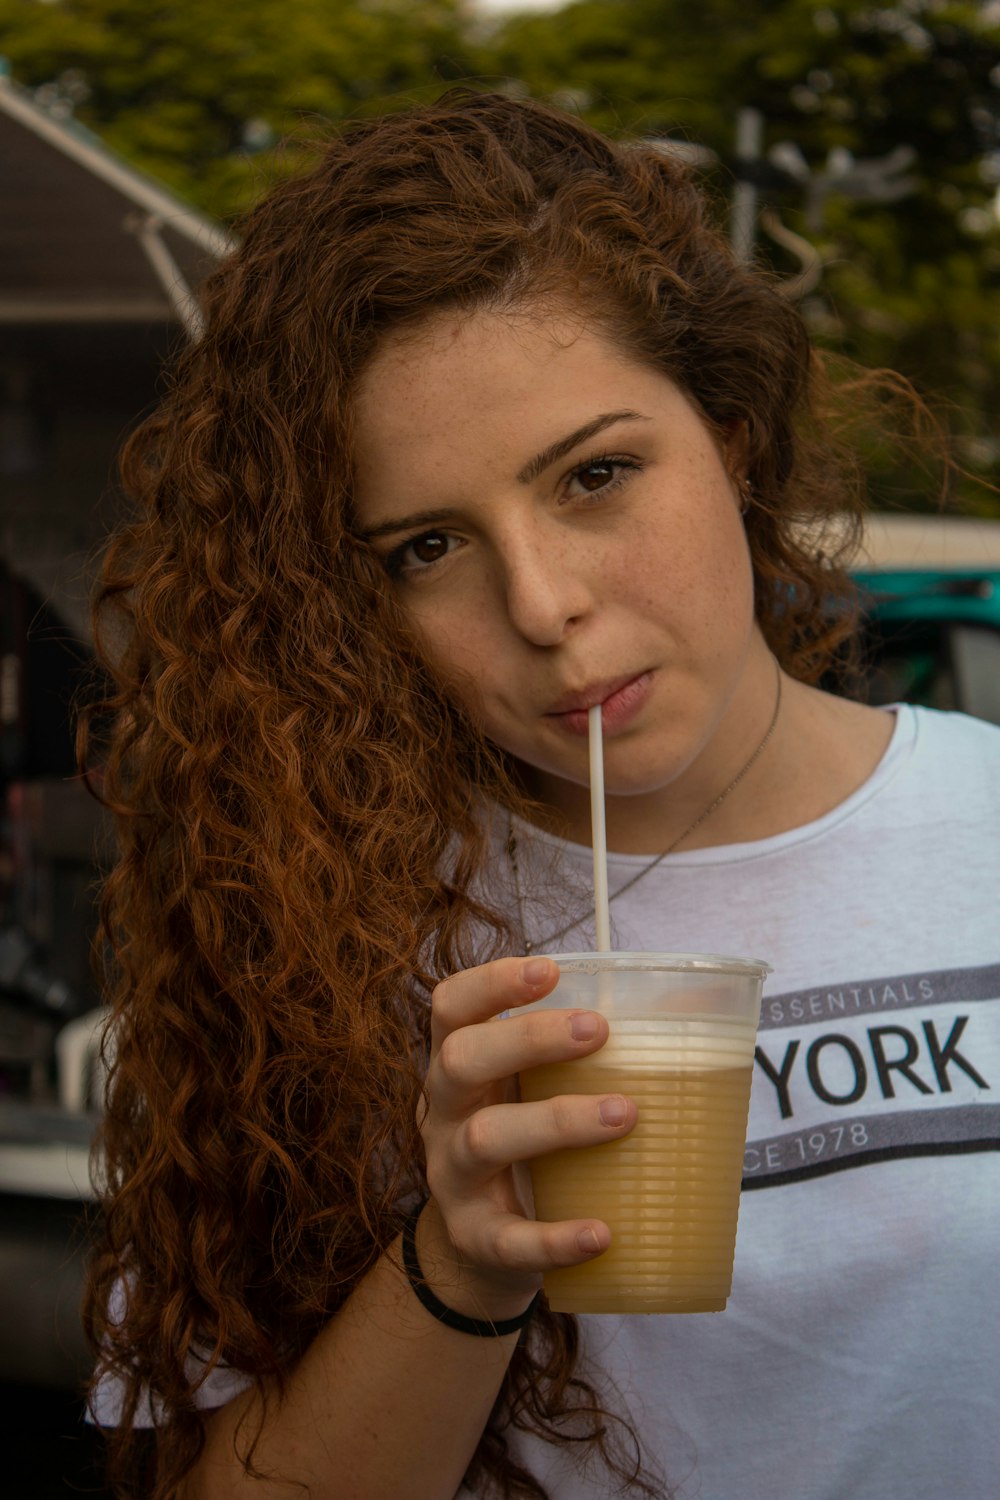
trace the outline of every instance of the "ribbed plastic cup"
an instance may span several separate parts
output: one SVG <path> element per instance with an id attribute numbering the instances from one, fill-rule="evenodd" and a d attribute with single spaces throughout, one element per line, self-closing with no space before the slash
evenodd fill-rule
<path id="1" fill-rule="evenodd" d="M 572 1313 L 686 1313 L 723 1311 L 730 1294 L 753 1061 L 763 982 L 770 969 L 763 961 L 710 955 L 635 953 L 550 955 L 561 971 L 553 994 L 523 1010 L 552 1008 L 597 1010 L 608 1015 L 609 1042 L 592 1056 L 527 1070 L 519 1076 L 522 1100 L 542 1100 L 561 1095 L 619 1093 L 636 1099 L 639 1121 L 627 1137 L 591 1147 L 564 1150 L 531 1161 L 535 1216 L 546 1222 L 592 1216 L 606 1221 L 614 1234 L 610 1249 L 590 1262 L 549 1272 L 543 1282 L 552 1309 Z"/>

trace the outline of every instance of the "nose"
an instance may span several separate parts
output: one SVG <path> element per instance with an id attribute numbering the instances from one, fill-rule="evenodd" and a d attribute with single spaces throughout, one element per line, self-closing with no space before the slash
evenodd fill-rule
<path id="1" fill-rule="evenodd" d="M 587 616 L 594 604 L 593 586 L 589 574 L 571 548 L 561 545 L 542 529 L 522 532 L 506 539 L 503 560 L 504 584 L 508 616 L 515 630 L 529 643 L 543 647 L 557 646 Z"/>

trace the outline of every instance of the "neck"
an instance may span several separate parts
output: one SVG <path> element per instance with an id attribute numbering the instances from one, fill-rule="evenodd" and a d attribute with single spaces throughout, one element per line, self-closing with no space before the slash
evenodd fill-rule
<path id="1" fill-rule="evenodd" d="M 823 693 L 784 676 L 778 717 L 768 738 L 777 696 L 776 682 L 769 695 L 758 694 L 760 712 L 743 714 L 738 732 L 705 749 L 682 773 L 664 786 L 630 795 L 609 794 L 606 799 L 608 846 L 613 852 L 657 856 L 676 845 L 680 851 L 760 840 L 808 823 L 826 814 L 855 791 L 875 769 L 891 737 L 894 716 Z M 556 797 L 540 777 L 528 789 L 548 806 L 544 826 L 572 842 L 590 845 L 589 788 L 560 782 Z"/>

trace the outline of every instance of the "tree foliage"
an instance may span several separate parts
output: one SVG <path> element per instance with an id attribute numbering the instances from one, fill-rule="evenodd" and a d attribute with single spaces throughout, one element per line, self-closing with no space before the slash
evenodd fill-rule
<path id="1" fill-rule="evenodd" d="M 862 0 L 623 0 L 577 0 L 562 10 L 486 20 L 471 0 L 120 0 L 0 0 L 0 48 L 17 80 L 97 131 L 108 144 L 212 213 L 228 219 L 279 174 L 296 169 L 311 125 L 434 97 L 450 82 L 466 78 L 553 99 L 613 133 L 665 137 L 710 147 L 718 164 L 706 174 L 724 204 L 745 167 L 734 160 L 737 110 L 750 105 L 764 116 L 764 151 L 754 169 L 762 201 L 818 252 L 823 274 L 802 304 L 817 337 L 863 364 L 898 367 L 928 396 L 950 404 L 947 418 L 969 467 L 1000 480 L 1000 445 L 995 432 L 1000 376 L 1000 0 L 899 0 L 894 6 Z M 851 163 L 885 157 L 902 145 L 913 148 L 913 166 L 899 177 L 908 191 L 885 202 L 845 194 L 830 179 Z M 755 252 L 788 276 L 799 268 L 796 255 L 761 231 Z M 786 167 L 800 153 L 798 181 L 769 160 L 774 148 Z M 999 509 L 981 489 L 971 488 L 967 505 Z"/>
<path id="2" fill-rule="evenodd" d="M 217 216 L 231 218 L 279 173 L 294 170 L 299 157 L 293 142 L 316 123 L 436 95 L 445 80 L 470 73 L 462 0 L 197 0 L 0 0 L 0 49 L 17 81 L 41 91 L 42 101 L 67 110 L 133 162 Z"/>
<path id="3" fill-rule="evenodd" d="M 996 429 L 1000 384 L 1000 5 L 915 0 L 884 6 L 861 0 L 755 0 L 701 0 L 695 10 L 683 0 L 578 0 L 557 18 L 525 15 L 511 19 L 493 38 L 492 65 L 536 94 L 569 103 L 605 129 L 700 143 L 714 150 L 719 163 L 712 176 L 726 194 L 745 167 L 735 161 L 736 115 L 741 107 L 757 108 L 764 119 L 764 158 L 754 169 L 762 201 L 777 211 L 783 224 L 815 246 L 824 268 L 818 286 L 803 304 L 815 336 L 865 365 L 897 367 L 942 408 L 964 464 L 996 482 L 1000 479 L 1000 447 Z M 835 168 L 887 156 L 902 146 L 913 148 L 913 166 L 898 178 L 911 189 L 892 201 L 860 201 L 839 191 L 817 191 Z M 902 489 L 907 504 L 935 503 L 926 479 L 898 460 L 888 467 L 882 498 Z M 796 183 L 767 162 L 772 149 L 795 147 L 810 180 Z M 794 272 L 796 260 L 760 233 L 756 252 L 783 273 Z M 966 507 L 1000 512 L 996 499 L 979 486 L 968 486 L 961 497 Z"/>

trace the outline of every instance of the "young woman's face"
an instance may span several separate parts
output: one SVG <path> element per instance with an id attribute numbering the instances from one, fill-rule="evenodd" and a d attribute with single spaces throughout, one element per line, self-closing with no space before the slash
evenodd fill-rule
<path id="1" fill-rule="evenodd" d="M 751 570 L 740 512 L 738 434 L 727 453 L 681 390 L 662 374 L 627 357 L 578 317 L 436 315 L 417 330 L 389 338 L 368 367 L 358 387 L 356 521 L 380 557 L 427 655 L 494 740 L 522 763 L 530 789 L 559 808 L 575 807 L 588 780 L 587 707 L 602 702 L 608 793 L 613 796 L 657 798 L 681 779 L 711 788 L 714 767 L 731 767 L 735 748 L 752 745 L 774 702 L 774 667 L 754 623 Z"/>

